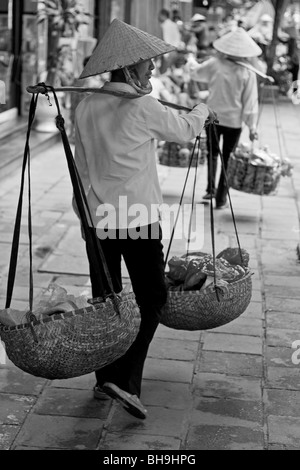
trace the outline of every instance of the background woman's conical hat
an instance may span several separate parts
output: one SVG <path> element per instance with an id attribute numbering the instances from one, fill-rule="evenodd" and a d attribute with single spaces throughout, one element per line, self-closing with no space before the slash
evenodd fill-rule
<path id="1" fill-rule="evenodd" d="M 175 47 L 150 34 L 117 19 L 114 19 L 91 56 L 80 76 L 80 79 L 99 74 L 111 71 L 135 64 L 144 60 L 150 59 L 168 52 L 175 50 Z"/>
<path id="2" fill-rule="evenodd" d="M 231 56 L 248 58 L 252 57 L 256 57 L 262 54 L 262 50 L 250 36 L 243 27 L 239 27 L 234 30 L 227 33 L 222 36 L 214 41 L 213 45 L 215 49 L 223 53 Z"/>

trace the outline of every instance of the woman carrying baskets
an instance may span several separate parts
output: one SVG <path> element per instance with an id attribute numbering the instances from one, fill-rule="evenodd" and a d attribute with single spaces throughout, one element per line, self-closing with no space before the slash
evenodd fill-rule
<path id="1" fill-rule="evenodd" d="M 103 398 L 103 392 L 121 402 L 126 410 L 134 416 L 142 419 L 146 418 L 146 410 L 140 401 L 143 368 L 150 343 L 159 323 L 161 307 L 165 304 L 167 295 L 164 276 L 164 261 L 161 229 L 159 223 L 159 206 L 162 200 L 156 166 L 155 139 L 179 142 L 186 142 L 196 137 L 201 131 L 207 119 L 213 121 L 217 116 L 203 104 L 198 105 L 186 115 L 180 115 L 159 103 L 155 98 L 149 95 L 152 89 L 150 79 L 153 68 L 153 58 L 171 51 L 175 48 L 161 40 L 115 18 L 111 24 L 86 65 L 80 78 L 111 71 L 111 81 L 105 83 L 100 93 L 92 94 L 78 104 L 75 116 L 75 160 L 86 194 L 95 229 L 101 244 L 116 294 L 122 290 L 121 256 L 125 262 L 140 311 L 141 317 L 140 329 L 136 339 L 123 357 L 95 372 L 97 383 L 93 391 L 96 398 Z M 93 297 L 101 296 L 98 279 L 92 268 L 91 255 L 87 248 Z"/>
<path id="2" fill-rule="evenodd" d="M 207 104 L 218 113 L 219 124 L 217 128 L 217 136 L 210 134 L 207 129 L 208 173 L 206 193 L 203 199 L 216 198 L 216 208 L 221 209 L 227 207 L 227 191 L 223 167 L 217 186 L 215 181 L 216 177 L 220 138 L 223 137 L 222 153 L 226 170 L 229 157 L 239 141 L 243 122 L 249 127 L 249 137 L 251 141 L 258 138 L 256 126 L 258 111 L 258 91 L 256 75 L 254 71 L 247 68 L 247 59 L 254 58 L 262 53 L 261 49 L 243 28 L 239 27 L 227 33 L 214 41 L 213 46 L 218 51 L 217 55 L 199 64 L 191 61 L 189 67 L 191 79 L 208 83 L 209 93 Z M 212 152 L 212 162 L 209 156 Z"/>

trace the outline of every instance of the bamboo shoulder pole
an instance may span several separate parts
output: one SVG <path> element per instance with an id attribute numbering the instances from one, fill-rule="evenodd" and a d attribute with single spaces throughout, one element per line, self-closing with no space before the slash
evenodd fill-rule
<path id="1" fill-rule="evenodd" d="M 53 90 L 56 92 L 73 92 L 82 93 L 86 92 L 95 93 L 111 94 L 115 96 L 123 97 L 131 99 L 135 99 L 140 96 L 134 94 L 111 91 L 104 91 L 100 88 L 78 87 L 73 86 L 69 86 L 53 88 L 46 85 L 40 84 L 36 84 L 38 85 L 29 86 L 26 88 L 28 92 L 33 94 L 38 93 L 45 94 Z M 173 108 L 177 110 L 182 110 L 187 112 L 191 112 L 191 108 L 186 107 L 162 100 L 158 99 L 159 102 L 164 105 Z"/>

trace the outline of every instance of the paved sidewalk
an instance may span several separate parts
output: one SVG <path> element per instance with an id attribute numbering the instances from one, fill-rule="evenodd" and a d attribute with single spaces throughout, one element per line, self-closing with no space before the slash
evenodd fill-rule
<path id="1" fill-rule="evenodd" d="M 251 302 L 246 312 L 234 322 L 210 331 L 179 331 L 160 326 L 151 345 L 145 368 L 142 398 L 150 416 L 144 421 L 137 420 L 126 413 L 121 406 L 111 401 L 100 402 L 93 399 L 94 374 L 90 374 L 74 379 L 49 381 L 29 375 L 16 368 L 6 357 L 0 346 L 0 450 L 46 449 L 91 450 L 261 450 L 300 449 L 300 365 L 292 362 L 292 343 L 300 339 L 300 267 L 296 252 L 299 236 L 300 167 L 299 150 L 300 107 L 285 101 L 279 103 L 276 117 L 272 105 L 264 104 L 260 125 L 261 142 L 269 145 L 274 152 L 289 156 L 294 164 L 294 177 L 282 179 L 276 196 L 261 197 L 230 190 L 241 245 L 248 250 L 253 274 L 253 289 Z M 32 169 L 34 294 L 36 299 L 52 280 L 77 295 L 90 293 L 87 262 L 77 219 L 70 206 L 72 190 L 62 146 L 58 144 L 32 160 Z M 9 256 L 20 181 L 20 172 L 16 172 L 1 182 L 0 189 L 0 308 L 4 307 Z M 28 249 L 26 209 L 25 203 L 13 307 L 23 309 L 27 308 L 28 290 Z M 178 203 L 187 169 L 158 167 L 165 202 Z M 215 211 L 216 251 L 236 244 L 230 209 Z M 198 249 L 211 250 L 209 215 L 208 205 L 203 207 L 203 246 Z M 206 169 L 206 165 L 200 167 L 195 201 L 200 202 L 205 189 Z M 170 255 L 183 253 L 185 248 L 183 241 L 175 240 Z M 189 203 L 192 185 L 190 180 L 185 201 Z M 279 143 L 276 125 L 281 136 Z"/>

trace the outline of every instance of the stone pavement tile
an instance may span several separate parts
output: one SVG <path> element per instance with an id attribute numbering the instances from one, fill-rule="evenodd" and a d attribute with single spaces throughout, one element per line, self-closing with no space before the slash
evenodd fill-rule
<path id="1" fill-rule="evenodd" d="M 258 302 L 250 301 L 250 303 L 246 310 L 242 315 L 243 318 L 251 317 L 252 318 L 256 318 L 260 319 L 264 317 L 263 305 L 262 302 Z"/>
<path id="2" fill-rule="evenodd" d="M 73 226 L 68 227 L 68 228 L 59 242 L 59 244 L 55 247 L 54 254 L 57 255 L 72 255 L 78 257 L 82 257 L 86 256 L 85 243 L 81 236 L 81 233 L 79 225 L 75 227 Z"/>
<path id="3" fill-rule="evenodd" d="M 7 269 L 9 264 L 11 253 L 11 244 L 9 243 L 0 243 L 0 273 L 5 269 Z M 19 258 L 21 258 L 24 254 L 26 250 L 26 247 L 21 246 L 20 248 L 19 246 Z"/>
<path id="4" fill-rule="evenodd" d="M 193 375 L 193 371 L 194 367 L 192 363 L 185 361 L 161 359 L 147 358 L 145 362 L 144 373 L 144 378 L 154 380 L 172 382 L 176 382 L 191 383 Z"/>
<path id="5" fill-rule="evenodd" d="M 157 329 L 155 333 L 155 337 L 157 338 L 166 339 L 166 338 L 170 339 L 174 339 L 191 342 L 192 341 L 199 342 L 199 341 L 201 337 L 201 331 L 192 331 L 178 330 L 167 327 L 161 324 L 160 324 Z"/>
<path id="6" fill-rule="evenodd" d="M 298 364 L 298 370 L 290 368 L 284 367 L 267 367 L 266 387 L 274 389 L 293 390 L 300 390 L 300 367 Z"/>
<path id="7" fill-rule="evenodd" d="M 43 263 L 39 269 L 40 272 L 50 272 L 60 274 L 69 274 L 88 275 L 89 273 L 88 261 L 86 256 L 76 256 L 69 254 L 63 255 L 55 255 L 51 254 L 47 260 Z"/>
<path id="8" fill-rule="evenodd" d="M 300 313 L 300 304 L 299 299 L 295 299 L 275 297 L 274 295 L 268 294 L 265 299 L 266 303 L 266 306 L 267 310 L 272 310 L 281 311 L 285 313 Z"/>
<path id="9" fill-rule="evenodd" d="M 292 363 L 292 356 L 295 351 L 291 348 L 279 347 L 267 346 L 265 350 L 265 357 L 267 366 L 282 367 L 287 367 L 296 369 L 298 366 Z"/>
<path id="10" fill-rule="evenodd" d="M 257 355 L 262 355 L 262 338 L 251 336 L 233 334 L 213 333 L 208 332 L 203 335 L 203 350 L 231 352 L 252 354 Z"/>
<path id="11" fill-rule="evenodd" d="M 279 228 L 278 219 L 278 215 L 273 216 L 275 215 L 268 214 L 268 216 L 264 217 L 262 230 L 265 231 L 273 231 L 282 232 Z M 286 216 L 283 212 L 280 215 L 280 224 L 282 228 L 283 226 L 285 231 L 292 231 L 296 229 L 296 220 L 294 217 L 295 213 L 292 213 L 293 217 L 288 213 Z"/>
<path id="12" fill-rule="evenodd" d="M 13 298 L 16 300 L 22 300 L 27 301 L 29 298 L 29 287 L 27 286 L 20 286 L 15 283 L 13 291 Z M 40 295 L 42 288 L 43 287 L 34 287 L 33 290 L 33 299 L 35 299 Z M 5 298 L 6 294 L 6 289 L 7 289 L 6 285 L 2 287 L 0 287 L 0 296 Z"/>
<path id="13" fill-rule="evenodd" d="M 94 399 L 92 390 L 80 390 L 72 389 L 52 388 L 48 387 L 43 392 L 33 410 L 33 413 L 41 415 L 47 415 L 66 416 L 90 418 L 106 419 L 111 407 L 111 400 L 98 400 Z"/>
<path id="14" fill-rule="evenodd" d="M 47 380 L 45 379 L 33 376 L 23 371 L 12 365 L 13 366 L 0 366 L 0 392 L 12 394 L 29 395 L 39 395 L 47 382 Z"/>
<path id="15" fill-rule="evenodd" d="M 286 298 L 293 299 L 299 299 L 298 302 L 300 305 L 300 291 L 299 286 L 295 287 L 297 286 L 292 287 L 288 285 L 284 285 L 280 286 L 275 285 L 273 286 L 265 286 L 265 293 L 267 297 L 280 297 L 286 299 Z M 298 280 L 298 281 L 300 285 L 299 278 Z M 300 309 L 297 310 L 300 312 Z"/>
<path id="16" fill-rule="evenodd" d="M 287 348 L 292 347 L 293 342 L 298 340 L 300 346 L 300 324 L 297 329 L 299 330 L 289 329 L 271 328 L 267 328 L 266 343 L 270 346 L 274 346 L 285 347 Z M 300 314 L 299 316 L 299 322 L 300 320 Z"/>
<path id="17" fill-rule="evenodd" d="M 296 261 L 296 247 L 292 240 L 286 240 L 282 238 L 278 240 L 261 240 L 261 258 L 263 265 L 266 265 L 268 275 L 282 276 L 286 275 L 282 268 L 285 267 L 285 271 L 290 268 L 290 276 L 296 276 L 300 269 L 300 266 L 297 266 Z M 276 256 L 273 254 L 276 253 Z"/>
<path id="18" fill-rule="evenodd" d="M 240 317 L 229 323 L 220 327 L 213 329 L 214 333 L 227 333 L 241 335 L 254 336 L 258 336 L 258 337 L 262 336 L 263 330 L 262 321 L 261 319 L 245 317 L 245 319 L 242 314 Z"/>
<path id="19" fill-rule="evenodd" d="M 181 440 L 177 438 L 171 437 L 148 435 L 132 434 L 128 434 L 108 432 L 98 448 L 98 450 L 108 450 L 112 451 L 116 450 L 120 451 L 125 450 L 144 450 L 149 451 L 154 450 L 158 451 L 163 450 L 180 450 Z M 147 458 L 143 457 L 145 459 Z"/>
<path id="20" fill-rule="evenodd" d="M 34 272 L 33 275 L 33 286 L 36 287 L 42 287 L 47 288 L 49 284 L 52 280 L 53 278 L 53 274 L 51 273 L 44 273 Z M 18 269 L 17 274 L 16 272 L 15 285 L 18 286 L 27 286 L 27 290 L 29 285 L 28 267 L 26 268 L 23 267 L 22 269 Z"/>
<path id="21" fill-rule="evenodd" d="M 36 397 L 23 395 L 10 394 L 4 393 L 0 393 L 0 425 L 12 424 L 17 425 L 23 423 L 28 413 L 31 409 L 36 401 Z"/>
<path id="22" fill-rule="evenodd" d="M 275 450 L 279 451 L 290 450 L 290 451 L 295 450 L 293 451 L 298 450 L 299 452 L 299 446 L 297 447 L 283 445 L 275 444 L 269 444 L 268 449 L 266 450 L 270 451 Z"/>
<path id="23" fill-rule="evenodd" d="M 258 290 L 252 289 L 252 293 L 251 300 L 253 302 L 262 302 L 262 294 L 260 289 Z"/>
<path id="24" fill-rule="evenodd" d="M 239 420 L 253 421 L 262 425 L 263 421 L 263 415 L 262 404 L 261 400 L 256 401 L 251 401 L 235 399 L 223 398 L 202 397 L 200 398 L 196 398 L 194 404 L 194 409 L 201 412 L 214 415 L 228 417 L 236 418 Z"/>
<path id="25" fill-rule="evenodd" d="M 148 412 L 146 420 L 141 420 L 132 416 L 125 411 L 120 404 L 117 404 L 114 411 L 111 421 L 104 426 L 108 432 L 122 433 L 124 435 L 130 434 L 151 435 L 158 438 L 159 436 L 181 438 L 185 431 L 186 421 L 186 413 L 184 410 L 170 409 L 156 406 L 154 407 L 148 406 L 147 409 Z"/>
<path id="26" fill-rule="evenodd" d="M 271 310 L 266 312 L 266 318 L 267 328 L 290 329 L 300 330 L 300 317 L 299 313 L 283 313 L 285 312 Z"/>
<path id="27" fill-rule="evenodd" d="M 262 357 L 248 354 L 229 353 L 210 351 L 202 351 L 201 357 L 199 363 L 199 371 L 203 372 L 222 373 L 230 375 L 245 376 L 262 377 Z"/>
<path id="28" fill-rule="evenodd" d="M 279 444 L 290 447 L 295 447 L 299 449 L 300 431 L 300 418 L 296 417 L 282 416 L 278 416 L 268 415 L 267 418 L 269 434 L 269 445 L 274 444 Z"/>
<path id="29" fill-rule="evenodd" d="M 195 411 L 192 418 L 185 445 L 185 450 L 263 450 L 264 446 L 264 436 L 261 424 L 250 421 L 233 417 L 217 415 L 212 413 L 197 412 Z"/>
<path id="30" fill-rule="evenodd" d="M 20 426 L 16 425 L 1 425 L 0 423 L 0 451 L 5 450 L 10 450 L 11 447 L 14 441 L 16 436 L 20 430 Z"/>
<path id="31" fill-rule="evenodd" d="M 38 237 L 34 248 L 39 247 L 51 247 L 51 249 L 54 249 L 61 239 L 65 233 L 68 227 L 68 225 L 64 223 L 58 222 L 54 224 L 53 224 L 50 229 L 45 232 L 42 236 Z"/>
<path id="32" fill-rule="evenodd" d="M 222 398 L 229 398 L 256 402 L 261 399 L 261 379 L 254 377 L 241 377 L 215 373 L 208 373 L 198 372 L 195 377 L 193 385 L 193 392 L 196 396 Z"/>
<path id="33" fill-rule="evenodd" d="M 199 425 L 193 427 L 189 432 L 185 449 L 188 450 L 264 450 L 264 436 L 262 431 L 257 429 L 252 429 L 236 426 Z"/>
<path id="34" fill-rule="evenodd" d="M 267 415 L 300 417 L 300 391 L 296 390 L 267 389 L 264 389 L 264 399 L 265 407 Z"/>
<path id="35" fill-rule="evenodd" d="M 173 409 L 184 410 L 189 409 L 192 404 L 192 396 L 189 384 L 174 382 L 166 382 L 151 380 L 144 380 L 142 388 L 142 401 L 145 406 L 156 406 Z"/>
<path id="36" fill-rule="evenodd" d="M 93 390 L 93 388 L 96 382 L 95 376 L 94 372 L 90 374 L 86 374 L 82 376 L 77 377 L 68 379 L 63 379 L 55 380 L 51 381 L 50 386 L 51 387 L 59 388 L 89 390 Z"/>
<path id="37" fill-rule="evenodd" d="M 261 274 L 259 269 L 254 269 L 250 266 L 251 273 L 252 275 L 252 279 L 259 280 L 261 279 Z"/>
<path id="38" fill-rule="evenodd" d="M 273 257 L 273 263 L 263 263 L 263 270 L 265 274 L 272 275 L 284 275 L 287 277 L 292 276 L 299 275 L 300 271 L 298 267 L 295 263 L 297 262 L 296 247 L 297 243 L 296 242 L 291 250 L 290 259 L 290 264 L 284 263 L 284 258 L 278 258 L 278 262 L 276 264 Z"/>
<path id="39" fill-rule="evenodd" d="M 148 353 L 148 357 L 160 359 L 170 359 L 184 361 L 193 361 L 196 357 L 198 349 L 198 342 L 193 342 L 171 339 L 166 339 L 162 340 L 154 337 L 150 345 Z"/>
<path id="40" fill-rule="evenodd" d="M 60 285 L 69 285 L 83 287 L 90 287 L 91 285 L 90 278 L 88 275 L 84 276 L 72 275 L 69 276 L 65 275 L 59 275 L 58 277 L 57 275 L 55 282 L 59 284 Z"/>
<path id="41" fill-rule="evenodd" d="M 270 230 L 262 228 L 261 234 L 261 238 L 265 240 L 287 240 L 296 241 L 296 243 L 299 239 L 299 235 L 295 229 L 293 230 L 278 230 L 278 226 L 277 229 L 275 226 L 274 230 Z M 297 222 L 297 217 L 294 217 L 295 222 L 295 226 Z"/>
<path id="42" fill-rule="evenodd" d="M 17 447 L 11 446 L 13 447 L 9 450 L 21 450 L 19 451 L 28 450 L 48 450 L 50 449 L 45 449 L 40 447 L 24 446 L 15 446 Z M 61 450 L 59 449 L 51 448 L 51 450 Z"/>
<path id="43" fill-rule="evenodd" d="M 52 224 L 53 223 L 61 218 L 64 214 L 64 212 L 51 210 L 42 210 L 38 212 L 39 219 L 51 220 Z"/>
<path id="44" fill-rule="evenodd" d="M 270 286 L 287 287 L 295 288 L 299 288 L 299 277 L 295 276 L 289 276 L 289 277 L 278 275 L 266 275 L 264 278 L 264 283 L 265 287 Z"/>
<path id="45" fill-rule="evenodd" d="M 253 291 L 256 290 L 261 290 L 262 288 L 262 283 L 261 279 L 257 278 L 254 276 L 252 276 L 252 287 Z"/>
<path id="46" fill-rule="evenodd" d="M 20 446 L 28 446 L 39 447 L 45 449 L 87 450 L 96 450 L 103 429 L 104 421 L 93 418 L 80 418 L 61 416 L 53 416 L 30 414 L 27 419 L 13 445 Z"/>
<path id="47" fill-rule="evenodd" d="M 12 243 L 12 239 L 13 233 L 12 231 L 14 222 L 12 222 L 10 231 L 6 232 L 5 231 L 0 234 L 0 238 L 1 244 L 6 244 L 8 247 L 8 251 L 10 251 Z M 19 244 L 19 248 L 27 245 L 29 244 L 29 242 L 28 235 L 26 231 L 23 231 L 24 229 L 24 224 L 22 224 L 22 232 L 20 234 Z M 32 238 L 33 243 L 35 243 L 38 239 L 40 235 L 36 234 L 38 233 L 33 233 Z"/>

